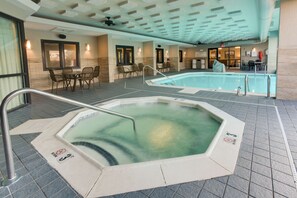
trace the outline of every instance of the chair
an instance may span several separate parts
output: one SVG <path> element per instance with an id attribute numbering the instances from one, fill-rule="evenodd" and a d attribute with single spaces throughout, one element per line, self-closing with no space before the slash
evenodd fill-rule
<path id="1" fill-rule="evenodd" d="M 138 65 L 139 69 L 143 76 L 143 72 L 144 64 L 142 63 L 138 63 Z"/>
<path id="2" fill-rule="evenodd" d="M 59 82 L 63 82 L 64 84 L 64 80 L 62 75 L 55 74 L 53 70 L 51 69 L 49 69 L 50 77 L 52 81 L 52 88 L 51 92 L 53 93 L 54 82 L 55 84 L 56 82 L 56 94 L 57 92 Z"/>
<path id="3" fill-rule="evenodd" d="M 255 62 L 253 60 L 249 60 L 248 63 L 249 69 L 250 71 L 252 67 L 253 70 L 255 66 Z"/>
<path id="4" fill-rule="evenodd" d="M 141 71 L 138 65 L 134 63 L 132 66 L 132 71 L 136 73 L 137 77 L 138 76 L 138 72 L 139 74 L 142 70 Z"/>
<path id="5" fill-rule="evenodd" d="M 166 64 L 164 61 L 163 65 L 163 69 L 166 70 L 168 69 L 169 72 L 170 70 L 171 65 L 170 62 L 166 62 Z"/>
<path id="6" fill-rule="evenodd" d="M 100 75 L 100 66 L 95 66 L 93 74 L 93 79 L 93 83 L 95 83 L 95 80 L 94 79 L 97 78 L 98 79 L 99 87 L 100 85 L 100 77 L 99 79 Z"/>
<path id="7" fill-rule="evenodd" d="M 131 77 L 131 74 L 134 72 L 132 71 L 128 68 L 126 68 L 123 66 L 117 66 L 118 72 L 118 78 L 119 80 L 119 75 L 122 74 L 123 74 L 123 78 L 126 78 L 126 76 L 128 73 Z"/>
<path id="8" fill-rule="evenodd" d="M 157 63 L 156 66 L 158 71 L 163 72 L 164 71 L 164 67 L 162 66 L 165 65 L 161 63 Z"/>
<path id="9" fill-rule="evenodd" d="M 63 68 L 62 75 L 64 80 L 63 84 L 66 88 L 66 91 L 69 86 L 70 86 L 71 89 L 71 81 L 72 79 L 70 75 L 67 75 L 73 73 L 73 68 L 65 68 L 64 70 Z"/>
<path id="10" fill-rule="evenodd" d="M 81 90 L 84 86 L 84 82 L 85 83 L 88 85 L 88 89 L 90 88 L 91 82 L 93 79 L 93 75 L 94 71 L 93 67 L 84 67 L 80 76 L 78 79 L 80 80 L 80 82 Z"/>

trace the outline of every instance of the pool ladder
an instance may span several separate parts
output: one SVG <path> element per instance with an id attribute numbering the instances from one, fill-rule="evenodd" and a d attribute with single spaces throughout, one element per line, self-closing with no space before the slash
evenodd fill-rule
<path id="1" fill-rule="evenodd" d="M 176 84 L 174 80 L 170 78 L 163 73 L 161 72 L 149 65 L 145 65 L 143 68 L 143 72 L 142 70 L 143 76 L 143 85 L 145 82 L 145 72 L 144 72 L 146 67 L 147 67 L 153 70 L 154 71 L 155 71 L 163 76 L 169 80 L 170 80 L 174 83 L 171 85 L 175 85 Z"/>
<path id="2" fill-rule="evenodd" d="M 271 95 L 270 91 L 271 85 L 271 77 L 269 74 L 267 77 L 267 97 L 268 99 Z M 247 93 L 247 90 L 249 85 L 248 76 L 249 75 L 245 75 L 244 86 L 244 94 L 246 97 Z M 237 95 L 239 95 L 240 91 L 240 87 L 238 87 L 237 91 Z"/>
<path id="3" fill-rule="evenodd" d="M 9 132 L 9 128 L 7 111 L 7 107 L 10 101 L 17 96 L 21 94 L 32 93 L 34 93 L 40 95 L 45 96 L 52 99 L 70 104 L 77 106 L 86 108 L 116 116 L 131 120 L 133 124 L 133 130 L 136 136 L 136 127 L 135 120 L 133 117 L 122 114 L 98 107 L 97 107 L 80 102 L 63 97 L 48 93 L 34 89 L 29 88 L 26 88 L 22 89 L 16 90 L 7 95 L 3 100 L 0 107 L 1 113 L 1 124 L 2 134 L 6 163 L 7 175 L 7 179 L 2 180 L 2 185 L 5 186 L 9 185 L 13 183 L 19 179 L 19 178 L 15 172 L 12 147 L 11 140 Z"/>

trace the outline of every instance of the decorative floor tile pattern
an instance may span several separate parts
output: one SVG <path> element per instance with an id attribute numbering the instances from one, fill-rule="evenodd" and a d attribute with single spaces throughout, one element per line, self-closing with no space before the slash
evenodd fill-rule
<path id="1" fill-rule="evenodd" d="M 144 197 L 174 197 L 179 198 L 200 197 L 216 197 L 235 198 L 248 197 L 297 197 L 296 186 L 294 182 L 282 133 L 275 106 L 278 110 L 287 136 L 290 148 L 296 167 L 297 163 L 297 101 L 285 101 L 270 99 L 264 97 L 254 96 L 239 97 L 231 93 L 224 93 L 200 91 L 195 94 L 182 94 L 177 92 L 181 89 L 150 87 L 142 84 L 141 78 L 132 78 L 109 84 L 103 84 L 89 90 L 80 90 L 73 92 L 59 90 L 59 95 L 91 104 L 95 104 L 113 98 L 138 97 L 159 95 L 183 98 L 207 102 L 243 121 L 246 122 L 243 139 L 235 172 L 233 175 L 202 181 L 197 181 L 158 188 L 126 193 L 109 197 L 139 198 Z M 55 170 L 53 170 L 31 145 L 30 142 L 39 134 L 18 135 L 12 136 L 16 172 L 22 176 L 19 181 L 7 187 L 0 187 L 0 197 L 72 197 L 80 197 Z M 74 106 L 50 100 L 43 97 L 32 96 L 33 104 L 8 114 L 11 128 L 16 126 L 31 118 L 36 119 L 54 117 L 59 117 L 76 108 Z M 0 180 L 6 173 L 2 139 L 0 145 Z"/>

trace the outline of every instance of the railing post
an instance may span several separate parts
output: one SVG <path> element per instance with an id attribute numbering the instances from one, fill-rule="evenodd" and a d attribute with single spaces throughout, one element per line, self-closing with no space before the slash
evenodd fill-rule
<path id="1" fill-rule="evenodd" d="M 8 118 L 6 108 L 7 110 L 7 105 L 10 100 L 8 97 L 4 98 L 3 100 L 0 108 L 1 112 L 1 124 L 2 136 L 4 148 L 4 152 L 6 161 L 5 160 L 7 172 L 7 178 L 4 179 L 2 183 L 3 186 L 6 186 L 12 183 L 17 180 L 17 176 L 15 172 L 14 161 L 13 156 L 12 145 L 10 136 L 9 131 Z"/>
<path id="2" fill-rule="evenodd" d="M 269 74 L 267 77 L 267 97 L 270 97 L 270 93 L 271 81 L 271 77 Z"/>
<path id="3" fill-rule="evenodd" d="M 144 75 L 145 77 L 144 73 L 144 69 L 147 67 L 151 68 L 154 72 L 155 71 L 160 74 L 164 77 L 170 80 L 175 84 L 176 84 L 174 80 L 169 78 L 169 77 L 164 74 L 161 72 L 155 69 L 149 65 L 145 65 L 143 68 L 143 84 L 145 83 L 145 79 Z"/>
<path id="4" fill-rule="evenodd" d="M 245 75 L 245 79 L 244 83 L 245 81 L 244 88 L 244 94 L 246 97 L 247 93 L 248 81 L 248 75 Z"/>

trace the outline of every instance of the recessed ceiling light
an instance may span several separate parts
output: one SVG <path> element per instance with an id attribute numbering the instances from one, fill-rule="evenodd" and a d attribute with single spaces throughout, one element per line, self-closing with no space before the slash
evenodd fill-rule
<path id="1" fill-rule="evenodd" d="M 220 20 L 224 21 L 231 20 L 233 18 L 229 17 L 227 18 L 223 18 Z"/>
<path id="2" fill-rule="evenodd" d="M 205 17 L 207 18 L 212 18 L 217 17 L 216 13 L 215 15 L 211 15 Z"/>
<path id="3" fill-rule="evenodd" d="M 177 9 L 172 9 L 168 11 L 171 13 L 176 12 L 181 10 L 179 9 L 181 8 L 175 8 Z"/>
<path id="4" fill-rule="evenodd" d="M 176 19 L 180 18 L 178 17 L 180 16 L 173 16 L 175 17 L 170 17 L 171 20 Z"/>
<path id="5" fill-rule="evenodd" d="M 237 16 L 242 14 L 241 10 L 237 10 L 237 11 L 228 12 L 228 15 L 233 16 Z"/>
<path id="6" fill-rule="evenodd" d="M 95 19 L 101 19 L 105 18 L 105 16 L 101 14 L 95 13 L 93 13 L 89 15 L 90 18 Z"/>
<path id="7" fill-rule="evenodd" d="M 224 6 L 219 7 L 213 8 L 212 7 L 211 12 L 218 13 L 224 12 L 225 10 Z"/>
<path id="8" fill-rule="evenodd" d="M 158 13 L 150 15 L 151 17 L 155 17 L 160 16 L 160 13 Z"/>
<path id="9" fill-rule="evenodd" d="M 242 20 L 237 20 L 233 22 L 239 23 L 247 21 L 244 19 L 240 19 Z"/>
<path id="10" fill-rule="evenodd" d="M 155 5 L 151 5 L 144 8 L 147 10 L 153 10 L 157 8 L 157 6 Z"/>
<path id="11" fill-rule="evenodd" d="M 194 19 L 189 19 L 186 21 L 190 22 L 198 20 L 196 18 Z"/>
<path id="12" fill-rule="evenodd" d="M 196 7 L 201 6 L 205 4 L 204 2 L 200 2 L 198 3 L 192 4 L 191 7 Z"/>
<path id="13" fill-rule="evenodd" d="M 197 15 L 201 13 L 199 12 L 193 12 L 188 15 L 192 15 L 190 16 L 194 15 Z"/>
<path id="14" fill-rule="evenodd" d="M 136 18 L 135 21 L 138 21 L 143 20 L 143 17 L 139 17 L 141 18 Z"/>

